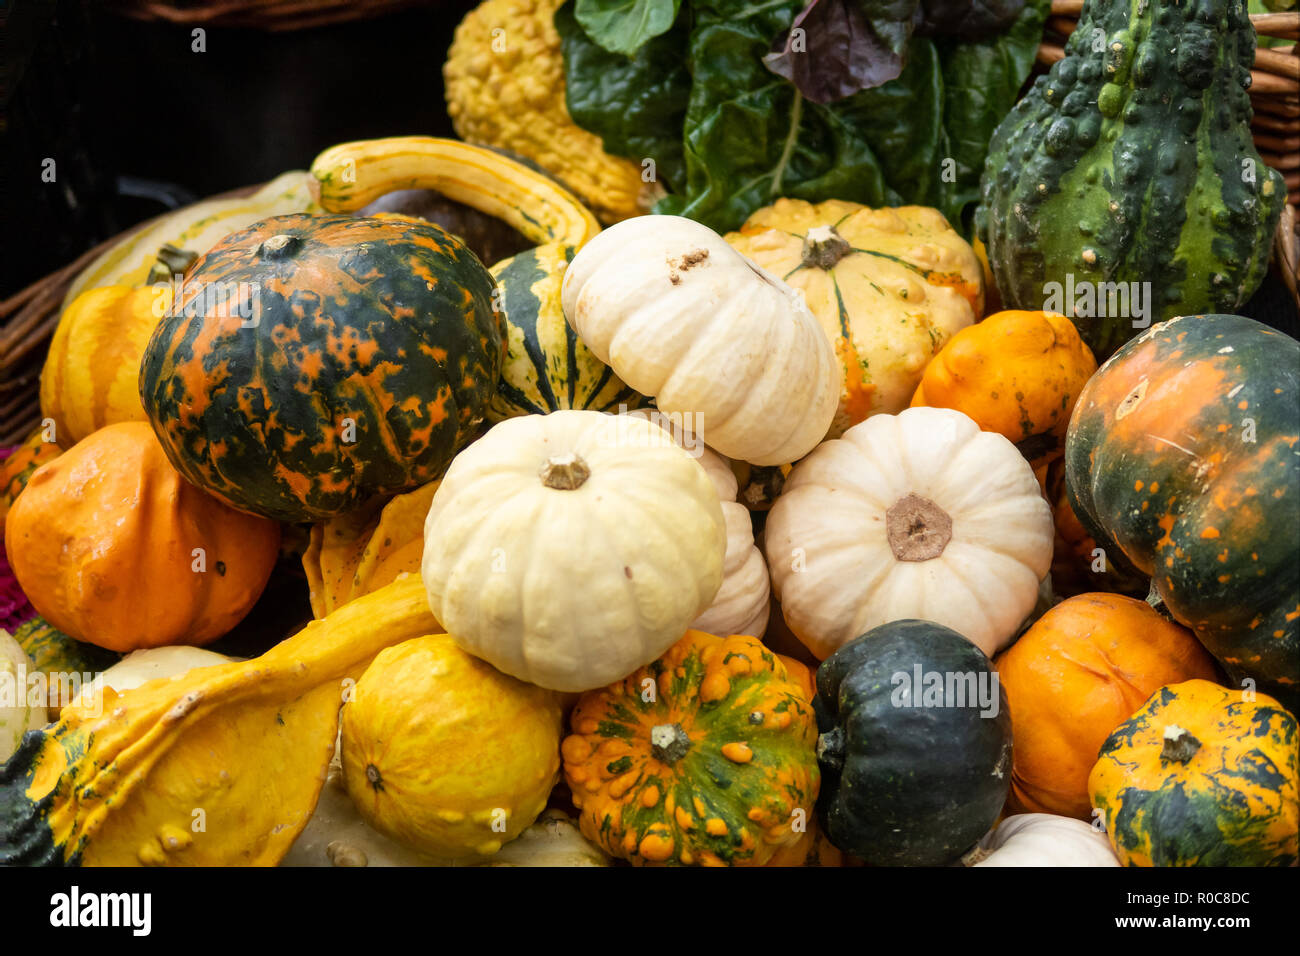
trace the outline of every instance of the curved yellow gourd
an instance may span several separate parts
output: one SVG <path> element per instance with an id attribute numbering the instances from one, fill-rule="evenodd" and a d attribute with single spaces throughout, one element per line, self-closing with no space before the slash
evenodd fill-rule
<path id="1" fill-rule="evenodd" d="M 574 195 L 551 178 L 493 150 L 449 139 L 412 136 L 348 142 L 327 149 L 314 160 L 311 171 L 319 184 L 319 200 L 326 210 L 337 213 L 354 212 L 388 192 L 405 189 L 429 189 L 504 221 L 536 244 L 558 240 L 578 248 L 602 229 L 596 218 Z"/>
<path id="2" fill-rule="evenodd" d="M 313 812 L 335 746 L 338 712 L 349 684 L 381 649 L 436 629 L 419 577 L 410 574 L 310 625 L 257 659 L 191 671 L 177 679 L 151 681 L 119 696 L 106 693 L 101 712 L 91 700 L 64 709 L 60 722 L 26 737 L 14 757 L 0 769 L 0 865 L 191 865 L 195 866 L 274 865 L 283 857 Z"/>

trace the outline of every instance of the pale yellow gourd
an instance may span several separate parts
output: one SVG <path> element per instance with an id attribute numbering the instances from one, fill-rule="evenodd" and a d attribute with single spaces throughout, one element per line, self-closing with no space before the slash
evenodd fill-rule
<path id="1" fill-rule="evenodd" d="M 704 469 L 659 428 L 638 417 L 568 410 L 503 420 L 455 458 L 435 493 L 425 526 L 422 572 L 432 612 L 461 647 L 516 678 L 557 690 L 580 692 L 618 680 L 662 654 L 713 601 L 722 581 L 727 532 L 717 493 Z"/>

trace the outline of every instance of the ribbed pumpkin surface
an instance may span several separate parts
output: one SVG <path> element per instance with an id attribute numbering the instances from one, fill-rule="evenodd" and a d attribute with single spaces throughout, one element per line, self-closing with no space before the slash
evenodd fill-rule
<path id="1" fill-rule="evenodd" d="M 176 309 L 154 331 L 141 369 L 140 386 L 144 406 L 171 461 L 188 479 L 241 509 L 284 520 L 320 519 L 347 512 L 372 495 L 403 492 L 438 477 L 480 422 L 499 377 L 504 350 L 502 321 L 492 309 L 492 277 L 467 247 L 436 225 L 403 219 L 292 215 L 265 220 L 219 243 L 192 268 Z"/>

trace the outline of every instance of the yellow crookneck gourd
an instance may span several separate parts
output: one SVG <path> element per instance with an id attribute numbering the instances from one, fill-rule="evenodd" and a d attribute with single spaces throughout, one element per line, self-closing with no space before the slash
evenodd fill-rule
<path id="1" fill-rule="evenodd" d="M 0 865 L 273 865 L 279 862 L 313 813 L 335 745 L 338 713 L 346 687 L 381 649 L 436 630 L 419 575 L 408 575 L 314 623 L 256 659 L 197 670 L 175 679 L 151 681 L 126 693 L 65 708 L 60 722 L 26 736 L 16 754 L 0 770 Z"/>

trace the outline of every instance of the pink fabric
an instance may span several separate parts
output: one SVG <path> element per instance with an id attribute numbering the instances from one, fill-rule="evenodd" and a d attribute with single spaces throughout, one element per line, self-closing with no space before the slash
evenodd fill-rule
<path id="1" fill-rule="evenodd" d="M 21 624 L 35 615 L 35 611 L 13 575 L 4 546 L 3 537 L 3 525 L 0 523 L 0 627 L 11 632 Z M 0 463 L 9 457 L 19 446 L 0 446 Z"/>

